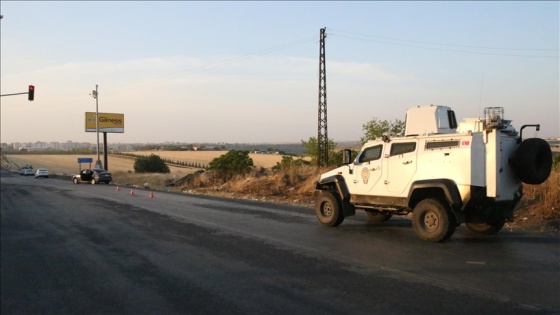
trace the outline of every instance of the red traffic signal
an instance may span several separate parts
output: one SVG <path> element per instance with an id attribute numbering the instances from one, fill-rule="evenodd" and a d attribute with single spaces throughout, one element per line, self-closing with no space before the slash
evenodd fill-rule
<path id="1" fill-rule="evenodd" d="M 33 85 L 29 85 L 28 90 L 28 99 L 29 101 L 33 101 L 34 99 L 34 95 L 35 89 Z"/>

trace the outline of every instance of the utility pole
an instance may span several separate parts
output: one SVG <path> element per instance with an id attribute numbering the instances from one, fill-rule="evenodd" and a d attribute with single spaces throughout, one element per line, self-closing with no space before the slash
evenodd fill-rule
<path id="1" fill-rule="evenodd" d="M 95 167 L 97 169 L 103 169 L 103 167 L 102 163 L 100 159 L 99 144 L 99 124 L 98 103 L 98 86 L 96 83 L 96 87 L 95 90 L 93 90 L 91 94 L 92 96 L 96 101 L 96 126 L 97 144 L 96 149 L 97 155 L 97 159 Z"/>
<path id="2" fill-rule="evenodd" d="M 328 164 L 328 143 L 327 120 L 327 105 L 326 82 L 326 73 L 325 50 L 326 27 L 320 30 L 320 44 L 319 67 L 319 80 L 318 115 L 318 129 L 317 146 L 318 144 L 317 166 L 322 167 L 326 167 Z"/>

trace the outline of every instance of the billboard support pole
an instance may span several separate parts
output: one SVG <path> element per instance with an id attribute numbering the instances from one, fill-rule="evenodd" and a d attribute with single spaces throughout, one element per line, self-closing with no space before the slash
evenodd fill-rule
<path id="1" fill-rule="evenodd" d="M 105 170 L 109 171 L 108 165 L 108 161 L 107 144 L 107 132 L 103 132 L 103 144 L 104 160 Z"/>
<path id="2" fill-rule="evenodd" d="M 95 168 L 98 169 L 103 169 L 103 167 L 102 163 L 100 159 L 99 144 L 100 146 L 99 139 L 99 122 L 98 101 L 98 86 L 96 83 L 96 86 L 95 90 L 91 92 L 94 99 L 95 97 L 96 103 L 96 118 L 95 116 L 96 121 L 96 125 L 97 143 L 96 151 L 97 153 L 97 159 Z"/>

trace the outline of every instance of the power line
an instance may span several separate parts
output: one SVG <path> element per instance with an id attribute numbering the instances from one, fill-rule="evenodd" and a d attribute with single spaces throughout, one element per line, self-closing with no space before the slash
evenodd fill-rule
<path id="1" fill-rule="evenodd" d="M 398 41 L 410 42 L 433 45 L 452 46 L 470 48 L 494 49 L 497 50 L 530 50 L 553 51 L 558 51 L 559 49 L 532 48 L 507 48 L 499 47 L 477 46 L 466 45 L 452 44 L 444 43 L 426 42 L 414 40 L 402 39 L 375 35 L 371 35 L 358 33 L 353 33 L 345 31 L 329 29 L 329 31 L 333 31 L 338 32 L 354 35 L 369 37 L 379 38 Z"/>
<path id="2" fill-rule="evenodd" d="M 514 48 L 492 47 L 465 45 L 428 42 L 379 36 L 355 33 L 337 30 L 331 30 L 335 32 L 330 34 L 331 36 L 345 38 L 390 45 L 425 49 L 427 50 L 431 50 L 466 53 L 488 55 L 524 57 L 551 58 L 558 58 L 558 55 L 538 55 L 516 54 L 509 53 L 487 52 L 446 48 L 431 47 L 416 45 L 415 44 L 438 46 L 459 47 L 477 49 L 498 50 L 521 51 L 530 51 L 537 52 L 535 51 L 548 52 L 558 52 L 558 49 L 530 48 Z M 380 38 L 386 40 L 377 40 L 371 38 Z M 345 34 L 351 34 L 349 35 L 343 35 Z M 392 41 L 398 41 L 396 42 L 390 42 Z"/>

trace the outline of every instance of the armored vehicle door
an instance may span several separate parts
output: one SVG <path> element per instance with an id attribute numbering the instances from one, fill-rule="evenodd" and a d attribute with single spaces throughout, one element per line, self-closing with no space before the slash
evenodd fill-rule
<path id="1" fill-rule="evenodd" d="M 378 182 L 381 178 L 382 174 L 382 156 L 384 145 L 380 144 L 364 149 L 356 159 L 354 164 L 355 164 L 354 170 L 355 178 L 354 183 L 359 194 L 360 193 L 365 193 L 370 191 Z"/>
<path id="2" fill-rule="evenodd" d="M 389 153 L 386 157 L 385 183 L 387 184 L 387 189 L 389 194 L 400 195 L 403 193 L 415 174 L 417 167 L 417 140 L 410 139 L 413 141 L 401 142 L 394 142 L 390 144 L 391 148 Z"/>

